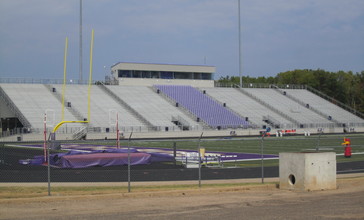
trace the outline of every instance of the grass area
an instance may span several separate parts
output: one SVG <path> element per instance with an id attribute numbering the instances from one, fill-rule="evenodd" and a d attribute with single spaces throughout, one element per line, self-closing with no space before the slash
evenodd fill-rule
<path id="1" fill-rule="evenodd" d="M 323 135 L 321 136 L 312 136 L 308 137 L 298 136 L 294 136 L 281 138 L 271 137 L 266 137 L 262 142 L 262 139 L 257 137 L 247 138 L 221 139 L 202 139 L 200 145 L 206 149 L 207 151 L 246 153 L 251 153 L 260 154 L 262 145 L 264 146 L 264 154 L 268 154 L 277 155 L 281 152 L 314 152 L 318 146 L 320 152 L 326 152 L 328 151 L 338 153 L 344 153 L 344 146 L 342 146 L 344 135 Z M 162 148 L 167 148 L 172 149 L 174 143 L 176 141 L 177 149 L 197 150 L 199 144 L 197 140 L 189 140 L 175 141 L 171 141 L 131 141 L 131 146 Z M 364 152 L 364 135 L 362 134 L 357 135 L 352 134 L 344 136 L 351 139 L 352 149 L 352 153 Z M 248 161 L 244 162 L 236 162 L 226 163 L 227 166 L 261 166 L 260 161 Z M 337 162 L 360 161 L 364 161 L 364 155 L 354 155 L 350 158 L 346 158 L 342 156 L 337 157 Z M 264 162 L 265 166 L 278 166 L 278 160 L 268 160 Z"/>
<path id="2" fill-rule="evenodd" d="M 301 136 L 283 137 L 285 138 L 266 137 L 263 142 L 264 146 L 264 153 L 269 154 L 277 154 L 280 152 L 288 152 L 314 150 L 318 146 L 321 148 L 331 148 L 336 152 L 342 152 L 344 148 L 340 145 L 343 141 L 343 135 L 324 135 L 319 138 L 318 136 L 305 137 Z M 255 138 L 246 138 L 224 139 L 203 139 L 201 142 L 201 147 L 205 147 L 209 151 L 237 152 L 254 153 L 260 153 L 261 146 L 262 142 L 261 138 Z M 170 140 L 172 141 L 131 141 L 132 146 L 171 148 L 175 141 L 178 149 L 197 149 L 198 145 L 198 140 L 188 140 L 176 141 Z M 351 138 L 353 148 L 353 152 L 359 151 L 364 152 L 364 135 L 349 135 L 345 137 Z M 122 142 L 122 144 L 127 145 L 127 142 Z"/>
<path id="3" fill-rule="evenodd" d="M 57 186 L 51 188 L 51 195 L 56 196 L 71 196 L 94 195 L 100 195 L 113 194 L 128 193 L 128 186 L 84 186 L 80 187 L 72 186 L 67 186 L 61 187 Z M 0 187 L 0 199 L 32 198 L 48 196 L 48 187 L 28 186 L 12 186 L 10 187 Z M 133 186 L 131 192 L 134 193 L 142 193 L 146 192 L 150 193 L 157 192 L 169 192 L 184 190 L 195 190 L 199 189 L 198 184 L 178 184 L 176 185 L 163 185 L 141 186 Z M 229 188 L 236 187 L 247 187 L 262 186 L 262 183 L 223 183 L 219 184 L 203 184 L 200 189 L 216 189 L 223 190 Z M 264 183 L 264 185 L 276 184 L 278 183 Z"/>

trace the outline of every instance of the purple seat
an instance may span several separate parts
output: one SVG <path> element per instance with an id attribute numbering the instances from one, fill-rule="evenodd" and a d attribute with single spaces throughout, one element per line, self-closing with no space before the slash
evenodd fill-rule
<path id="1" fill-rule="evenodd" d="M 210 126 L 214 128 L 229 128 L 246 127 L 250 124 L 239 116 L 234 113 L 228 109 L 224 107 L 214 100 L 204 94 L 198 90 L 190 86 L 164 85 L 155 85 L 154 87 L 158 89 L 165 94 L 170 98 L 185 108 L 198 118 L 203 121 Z"/>

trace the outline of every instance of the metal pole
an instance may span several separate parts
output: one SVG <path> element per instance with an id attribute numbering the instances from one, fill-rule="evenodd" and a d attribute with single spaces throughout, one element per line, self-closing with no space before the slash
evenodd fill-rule
<path id="1" fill-rule="evenodd" d="M 48 196 L 51 196 L 51 184 L 50 167 L 50 149 L 52 145 L 53 140 L 55 136 L 55 133 L 51 133 L 50 136 L 50 140 L 47 147 L 47 171 L 48 177 L 47 175 L 48 179 Z"/>
<path id="2" fill-rule="evenodd" d="M 106 66 L 104 66 L 104 67 L 105 76 L 104 81 L 106 85 L 106 81 L 107 75 Z"/>
<path id="3" fill-rule="evenodd" d="M 43 145 L 44 155 L 44 160 L 46 163 L 47 159 L 47 148 L 46 150 L 47 146 L 47 134 L 46 127 L 47 115 L 45 112 L 44 117 L 44 141 Z"/>
<path id="4" fill-rule="evenodd" d="M 201 189 L 201 159 L 200 144 L 201 140 L 203 133 L 204 132 L 202 132 L 199 139 L 198 150 L 198 160 L 199 170 L 198 168 L 199 172 L 199 186 Z"/>
<path id="5" fill-rule="evenodd" d="M 50 145 L 49 143 L 47 150 L 47 162 L 48 166 L 47 164 L 48 181 L 48 196 L 51 196 L 51 184 L 50 169 L 50 152 L 49 147 L 50 149 Z"/>
<path id="6" fill-rule="evenodd" d="M 240 0 L 238 0 L 238 18 L 239 34 L 238 36 L 239 40 L 239 72 L 240 84 L 240 88 L 242 88 L 242 53 L 241 36 L 241 19 L 240 15 L 241 11 L 240 4 Z"/>
<path id="7" fill-rule="evenodd" d="M 320 151 L 319 150 L 320 140 L 322 133 L 321 131 L 319 134 L 319 135 L 316 147 L 316 152 Z"/>
<path id="8" fill-rule="evenodd" d="M 131 172 L 130 167 L 131 169 L 130 164 L 130 145 L 131 137 L 133 133 L 132 131 L 131 133 L 128 140 L 128 190 L 129 194 L 131 191 L 130 180 Z"/>
<path id="9" fill-rule="evenodd" d="M 120 137 L 119 133 L 118 118 L 118 111 L 116 114 L 116 131 L 117 135 L 116 140 L 117 138 L 117 144 L 116 142 L 117 147 L 115 148 L 119 149 L 120 147 Z"/>
<path id="10" fill-rule="evenodd" d="M 176 142 L 173 142 L 173 148 L 174 162 L 175 167 L 176 165 L 176 161 L 177 153 L 177 149 Z"/>
<path id="11" fill-rule="evenodd" d="M 264 140 L 265 132 L 264 132 L 261 139 L 261 176 L 262 174 L 261 179 L 262 177 L 261 183 L 264 184 Z"/>
<path id="12" fill-rule="evenodd" d="M 82 0 L 80 0 L 80 19 L 79 36 L 79 44 L 80 42 L 79 49 L 79 82 L 81 85 L 83 80 L 82 75 Z"/>

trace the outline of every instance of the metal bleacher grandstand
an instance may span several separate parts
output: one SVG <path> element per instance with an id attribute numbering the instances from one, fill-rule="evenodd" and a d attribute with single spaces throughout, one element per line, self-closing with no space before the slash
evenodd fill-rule
<path id="1" fill-rule="evenodd" d="M 120 130 L 124 132 L 163 134 L 186 131 L 195 132 L 189 135 L 194 136 L 202 130 L 212 132 L 238 130 L 247 135 L 254 134 L 267 127 L 271 127 L 275 129 L 315 129 L 328 128 L 332 132 L 342 132 L 345 127 L 364 129 L 364 119 L 320 97 L 305 89 L 280 89 L 276 87 L 266 88 L 245 88 L 197 87 L 182 85 L 156 85 L 152 86 L 114 85 L 106 85 L 100 84 L 91 86 L 90 119 L 88 132 L 101 133 L 115 132 L 115 113 L 118 112 Z M 22 125 L 22 130 L 33 133 L 41 133 L 43 129 L 44 112 L 53 113 L 47 117 L 54 116 L 53 123 L 60 122 L 62 113 L 62 84 L 0 83 L 0 97 L 2 113 L 7 112 L 8 118 L 17 118 Z M 73 121 L 88 120 L 88 85 L 68 84 L 65 88 L 65 97 L 64 120 Z M 69 123 L 57 131 L 71 135 L 84 126 L 76 123 Z M 8 125 L 6 130 L 2 130 L 2 136 L 10 130 Z M 258 131 L 251 134 L 250 130 Z"/>

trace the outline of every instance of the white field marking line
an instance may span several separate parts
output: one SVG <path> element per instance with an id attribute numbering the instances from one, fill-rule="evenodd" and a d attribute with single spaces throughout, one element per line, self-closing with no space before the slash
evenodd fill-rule
<path id="1" fill-rule="evenodd" d="M 364 152 L 355 152 L 357 153 L 352 153 L 352 155 L 363 155 L 364 153 Z M 335 155 L 339 156 L 343 156 L 344 154 L 345 153 L 342 153 L 338 154 Z"/>
<path id="2" fill-rule="evenodd" d="M 334 148 L 328 148 L 324 147 L 326 148 L 318 148 L 318 150 L 326 150 L 324 151 L 330 150 L 334 150 Z M 316 149 L 302 149 L 305 151 L 316 151 Z"/>
<path id="3" fill-rule="evenodd" d="M 259 158 L 255 158 L 257 159 L 247 159 L 233 160 L 225 160 L 222 162 L 233 162 L 238 161 L 236 162 L 243 161 L 260 161 L 263 159 Z M 275 160 L 280 158 L 278 157 L 276 158 L 265 158 L 262 160 Z"/>
<path id="4" fill-rule="evenodd" d="M 222 161 L 222 163 L 229 162 L 237 162 L 252 161 L 261 161 L 261 158 L 256 158 L 258 159 L 247 159 L 231 160 L 226 160 Z M 264 158 L 264 160 L 275 160 L 280 158 L 278 157 L 276 158 Z"/>
<path id="5" fill-rule="evenodd" d="M 353 170 L 347 170 L 341 171 L 337 171 L 337 173 L 350 173 L 354 171 L 356 171 L 360 172 L 364 171 L 364 169 L 355 169 Z"/>
<path id="6" fill-rule="evenodd" d="M 61 150 L 71 151 L 82 152 L 89 153 L 92 151 L 87 150 L 83 150 L 75 149 L 77 150 L 73 149 L 69 149 L 65 148 Z"/>
<path id="7" fill-rule="evenodd" d="M 343 145 L 339 146 L 335 145 L 336 146 L 323 146 L 321 147 L 330 148 L 341 148 L 346 146 Z M 351 145 L 351 147 L 364 147 L 364 145 Z"/>
<path id="8" fill-rule="evenodd" d="M 14 145 L 10 144 L 6 144 L 3 146 L 11 147 L 26 148 L 42 149 L 43 149 L 41 145 L 37 146 L 22 145 Z"/>

